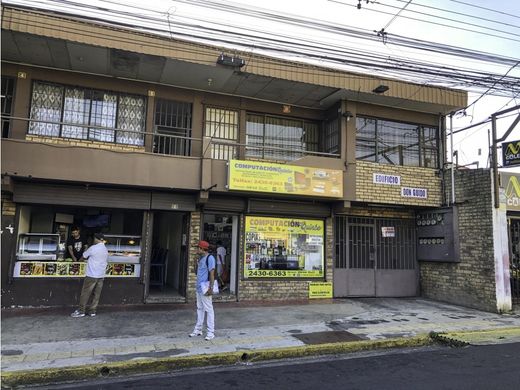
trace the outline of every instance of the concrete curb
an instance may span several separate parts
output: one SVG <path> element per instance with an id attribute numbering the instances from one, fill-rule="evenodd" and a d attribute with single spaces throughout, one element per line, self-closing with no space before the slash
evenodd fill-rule
<path id="1" fill-rule="evenodd" d="M 445 340 L 456 346 L 455 344 L 466 345 L 472 345 L 487 344 L 499 342 L 506 340 L 520 340 L 520 327 L 510 327 L 508 328 L 503 328 L 482 330 L 464 331 L 458 331 L 444 332 L 441 334 L 436 334 L 431 337 Z"/>
<path id="2" fill-rule="evenodd" d="M 255 350 L 180 357 L 174 357 L 151 359 L 133 360 L 103 364 L 97 364 L 72 367 L 6 372 L 1 373 L 2 388 L 15 388 L 19 386 L 52 384 L 98 378 L 109 377 L 119 377 L 127 375 L 160 373 L 182 369 L 208 366 L 229 365 L 242 363 L 312 356 L 337 354 L 370 350 L 425 346 L 433 344 L 434 340 L 428 333 L 412 337 L 375 340 L 364 340 L 360 341 L 299 346 L 276 349 Z"/>

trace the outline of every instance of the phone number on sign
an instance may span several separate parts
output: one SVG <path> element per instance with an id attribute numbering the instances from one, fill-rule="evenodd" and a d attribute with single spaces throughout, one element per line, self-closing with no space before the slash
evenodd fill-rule
<path id="1" fill-rule="evenodd" d="M 246 270 L 245 277 L 281 277 L 296 278 L 294 277 L 316 278 L 323 277 L 323 273 L 320 271 L 297 271 L 275 270 Z"/>
<path id="2" fill-rule="evenodd" d="M 283 270 L 248 270 L 247 272 L 247 276 L 256 277 L 282 277 L 289 276 L 287 272 Z"/>

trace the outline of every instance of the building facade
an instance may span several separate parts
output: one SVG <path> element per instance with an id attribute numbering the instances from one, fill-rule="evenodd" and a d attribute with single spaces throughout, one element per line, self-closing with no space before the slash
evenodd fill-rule
<path id="1" fill-rule="evenodd" d="M 223 301 L 308 299 L 312 297 L 413 296 L 420 294 L 417 248 L 417 214 L 444 206 L 444 115 L 467 104 L 466 93 L 308 65 L 252 54 L 242 68 L 217 59 L 247 56 L 242 52 L 227 56 L 223 48 L 169 39 L 68 16 L 6 6 L 2 7 L 2 306 L 74 305 L 78 299 L 85 264 L 71 261 L 65 244 L 72 226 L 79 226 L 86 240 L 100 230 L 107 238 L 110 260 L 101 303 L 186 302 L 194 299 L 196 244 L 201 238 L 210 241 L 213 250 L 223 246 L 229 275 L 225 290 L 217 297 Z"/>

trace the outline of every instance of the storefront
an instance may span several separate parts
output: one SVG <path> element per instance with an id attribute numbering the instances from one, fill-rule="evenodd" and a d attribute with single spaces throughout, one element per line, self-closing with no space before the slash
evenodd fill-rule
<path id="1" fill-rule="evenodd" d="M 185 210 L 195 208 L 194 202 L 184 195 L 179 195 L 122 189 L 21 182 L 16 182 L 12 197 L 16 212 L 13 219 L 13 248 L 7 259 L 3 259 L 3 267 L 8 273 L 3 298 L 3 306 L 40 306 L 73 305 L 77 303 L 86 265 L 84 261 L 73 261 L 67 242 L 70 238 L 73 227 L 79 228 L 81 240 L 78 249 L 84 244 L 91 245 L 94 233 L 103 232 L 109 254 L 105 285 L 102 300 L 103 304 L 128 304 L 152 301 L 157 296 L 178 297 L 177 301 L 185 302 L 188 249 L 187 228 L 190 214 Z M 163 211 L 172 201 L 180 211 L 175 212 Z"/>

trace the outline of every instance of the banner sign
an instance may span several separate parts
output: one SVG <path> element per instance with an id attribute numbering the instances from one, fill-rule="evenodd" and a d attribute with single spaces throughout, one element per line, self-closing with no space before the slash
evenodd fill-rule
<path id="1" fill-rule="evenodd" d="M 295 219 L 267 217 L 246 216 L 245 229 L 244 278 L 266 277 L 271 278 L 324 278 L 324 222 L 320 220 Z"/>
<path id="2" fill-rule="evenodd" d="M 505 142 L 502 144 L 503 167 L 520 165 L 520 140 L 516 141 Z"/>
<path id="3" fill-rule="evenodd" d="M 343 172 L 339 170 L 306 167 L 282 164 L 262 162 L 234 160 L 230 160 L 229 164 L 228 181 L 228 189 L 232 190 L 289 194 L 341 198 L 343 195 Z"/>
<path id="4" fill-rule="evenodd" d="M 520 174 L 517 174 L 500 172 L 502 186 L 505 190 L 505 195 L 506 211 L 520 211 Z"/>
<path id="5" fill-rule="evenodd" d="M 85 277 L 86 262 L 54 262 L 50 261 L 41 262 L 19 261 L 15 263 L 13 277 L 57 277 L 61 278 L 74 277 Z M 140 264 L 116 263 L 110 263 L 107 266 L 106 275 L 105 277 L 140 277 Z"/>
<path id="6" fill-rule="evenodd" d="M 309 283 L 309 298 L 311 299 L 324 298 L 333 298 L 333 293 L 332 282 L 313 282 Z"/>

